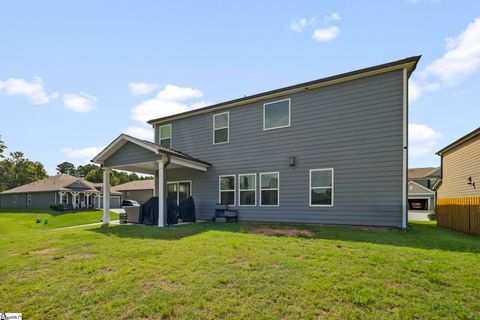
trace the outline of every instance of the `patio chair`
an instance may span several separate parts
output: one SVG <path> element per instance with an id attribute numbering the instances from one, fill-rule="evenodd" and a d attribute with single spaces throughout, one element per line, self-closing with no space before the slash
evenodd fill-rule
<path id="1" fill-rule="evenodd" d="M 230 222 L 235 221 L 233 222 L 238 222 L 238 210 L 232 209 L 229 208 L 228 204 L 216 204 L 215 209 L 215 215 L 214 220 L 218 222 Z"/>

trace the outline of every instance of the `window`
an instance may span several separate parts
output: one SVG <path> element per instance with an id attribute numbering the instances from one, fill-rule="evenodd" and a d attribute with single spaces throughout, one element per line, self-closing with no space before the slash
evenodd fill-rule
<path id="1" fill-rule="evenodd" d="M 223 113 L 215 114 L 213 117 L 213 144 L 229 143 L 229 112 L 225 112 Z"/>
<path id="2" fill-rule="evenodd" d="M 310 170 L 310 206 L 333 206 L 333 191 L 334 185 L 333 180 L 334 174 L 334 170 L 330 168 L 331 169 L 314 169 Z"/>
<path id="3" fill-rule="evenodd" d="M 260 173 L 260 206 L 279 206 L 279 172 L 271 172 L 269 173 Z"/>
<path id="4" fill-rule="evenodd" d="M 239 206 L 256 206 L 256 174 L 239 174 Z"/>
<path id="5" fill-rule="evenodd" d="M 225 175 L 219 177 L 219 202 L 222 204 L 235 205 L 235 175 Z"/>
<path id="6" fill-rule="evenodd" d="M 17 195 L 13 195 L 12 198 L 13 205 L 14 204 L 18 203 L 17 202 Z"/>
<path id="7" fill-rule="evenodd" d="M 171 124 L 167 124 L 169 125 L 160 126 L 159 130 L 160 134 L 159 141 L 160 145 L 167 148 L 171 148 L 172 132 L 172 128 Z"/>
<path id="8" fill-rule="evenodd" d="M 190 181 L 176 181 L 174 182 L 167 182 L 167 195 L 175 204 L 180 205 L 180 203 L 187 199 L 191 196 L 191 186 L 192 182 Z"/>
<path id="9" fill-rule="evenodd" d="M 62 195 L 62 204 L 66 204 L 64 205 L 68 204 L 68 195 L 66 194 L 64 195 Z"/>
<path id="10" fill-rule="evenodd" d="M 290 127 L 290 99 L 286 99 L 284 100 L 278 101 L 264 104 L 264 115 L 263 124 L 264 130 L 276 129 L 277 128 Z"/>
<path id="11" fill-rule="evenodd" d="M 27 205 L 31 205 L 31 196 L 29 193 L 27 196 Z"/>

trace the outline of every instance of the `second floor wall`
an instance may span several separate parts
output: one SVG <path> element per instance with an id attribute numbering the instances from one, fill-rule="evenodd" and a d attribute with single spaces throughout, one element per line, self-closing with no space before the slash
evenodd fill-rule
<path id="1" fill-rule="evenodd" d="M 401 158 L 403 131 L 403 74 L 401 70 L 292 94 L 277 98 L 197 115 L 155 125 L 155 142 L 159 143 L 159 127 L 165 125 L 171 125 L 171 148 L 188 154 L 213 164 L 227 158 L 233 163 L 254 157 L 269 161 L 270 155 L 281 153 L 286 157 L 319 153 L 324 158 L 335 159 L 340 162 L 344 158 L 357 157 L 358 161 L 387 160 L 391 157 Z M 290 99 L 290 126 L 264 131 L 264 104 L 285 99 Z M 214 144 L 214 115 L 228 111 L 228 143 Z"/>

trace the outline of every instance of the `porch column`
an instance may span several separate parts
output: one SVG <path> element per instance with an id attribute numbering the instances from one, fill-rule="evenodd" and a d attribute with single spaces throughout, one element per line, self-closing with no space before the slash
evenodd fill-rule
<path id="1" fill-rule="evenodd" d="M 103 175 L 103 189 L 102 187 L 103 195 L 103 224 L 109 224 L 110 220 L 110 168 L 108 167 L 104 167 L 103 170 L 104 170 Z"/>
<path id="2" fill-rule="evenodd" d="M 165 208 L 165 169 L 164 160 L 162 156 L 162 160 L 158 161 L 158 178 L 156 180 L 156 187 L 158 195 L 159 201 L 159 211 L 158 226 L 160 227 L 164 227 L 165 225 L 165 219 L 166 215 Z"/>

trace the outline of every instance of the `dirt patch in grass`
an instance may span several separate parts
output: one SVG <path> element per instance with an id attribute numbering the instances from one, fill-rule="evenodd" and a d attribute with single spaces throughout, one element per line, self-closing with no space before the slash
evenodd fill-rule
<path id="1" fill-rule="evenodd" d="M 315 236 L 315 233 L 309 230 L 296 228 L 293 227 L 289 228 L 284 228 L 278 229 L 267 227 L 262 227 L 251 230 L 250 233 L 267 235 L 268 236 L 278 236 L 301 237 L 306 237 L 311 238 Z"/>
<path id="2" fill-rule="evenodd" d="M 57 250 L 57 248 L 53 247 L 49 248 L 39 249 L 31 251 L 31 253 L 35 254 L 44 255 L 45 255 L 56 252 Z"/>
<path id="3" fill-rule="evenodd" d="M 400 231 L 400 229 L 395 227 L 381 226 L 369 226 L 355 225 L 351 225 L 346 227 L 357 230 L 366 231 L 375 231 L 373 232 L 380 231 Z"/>

